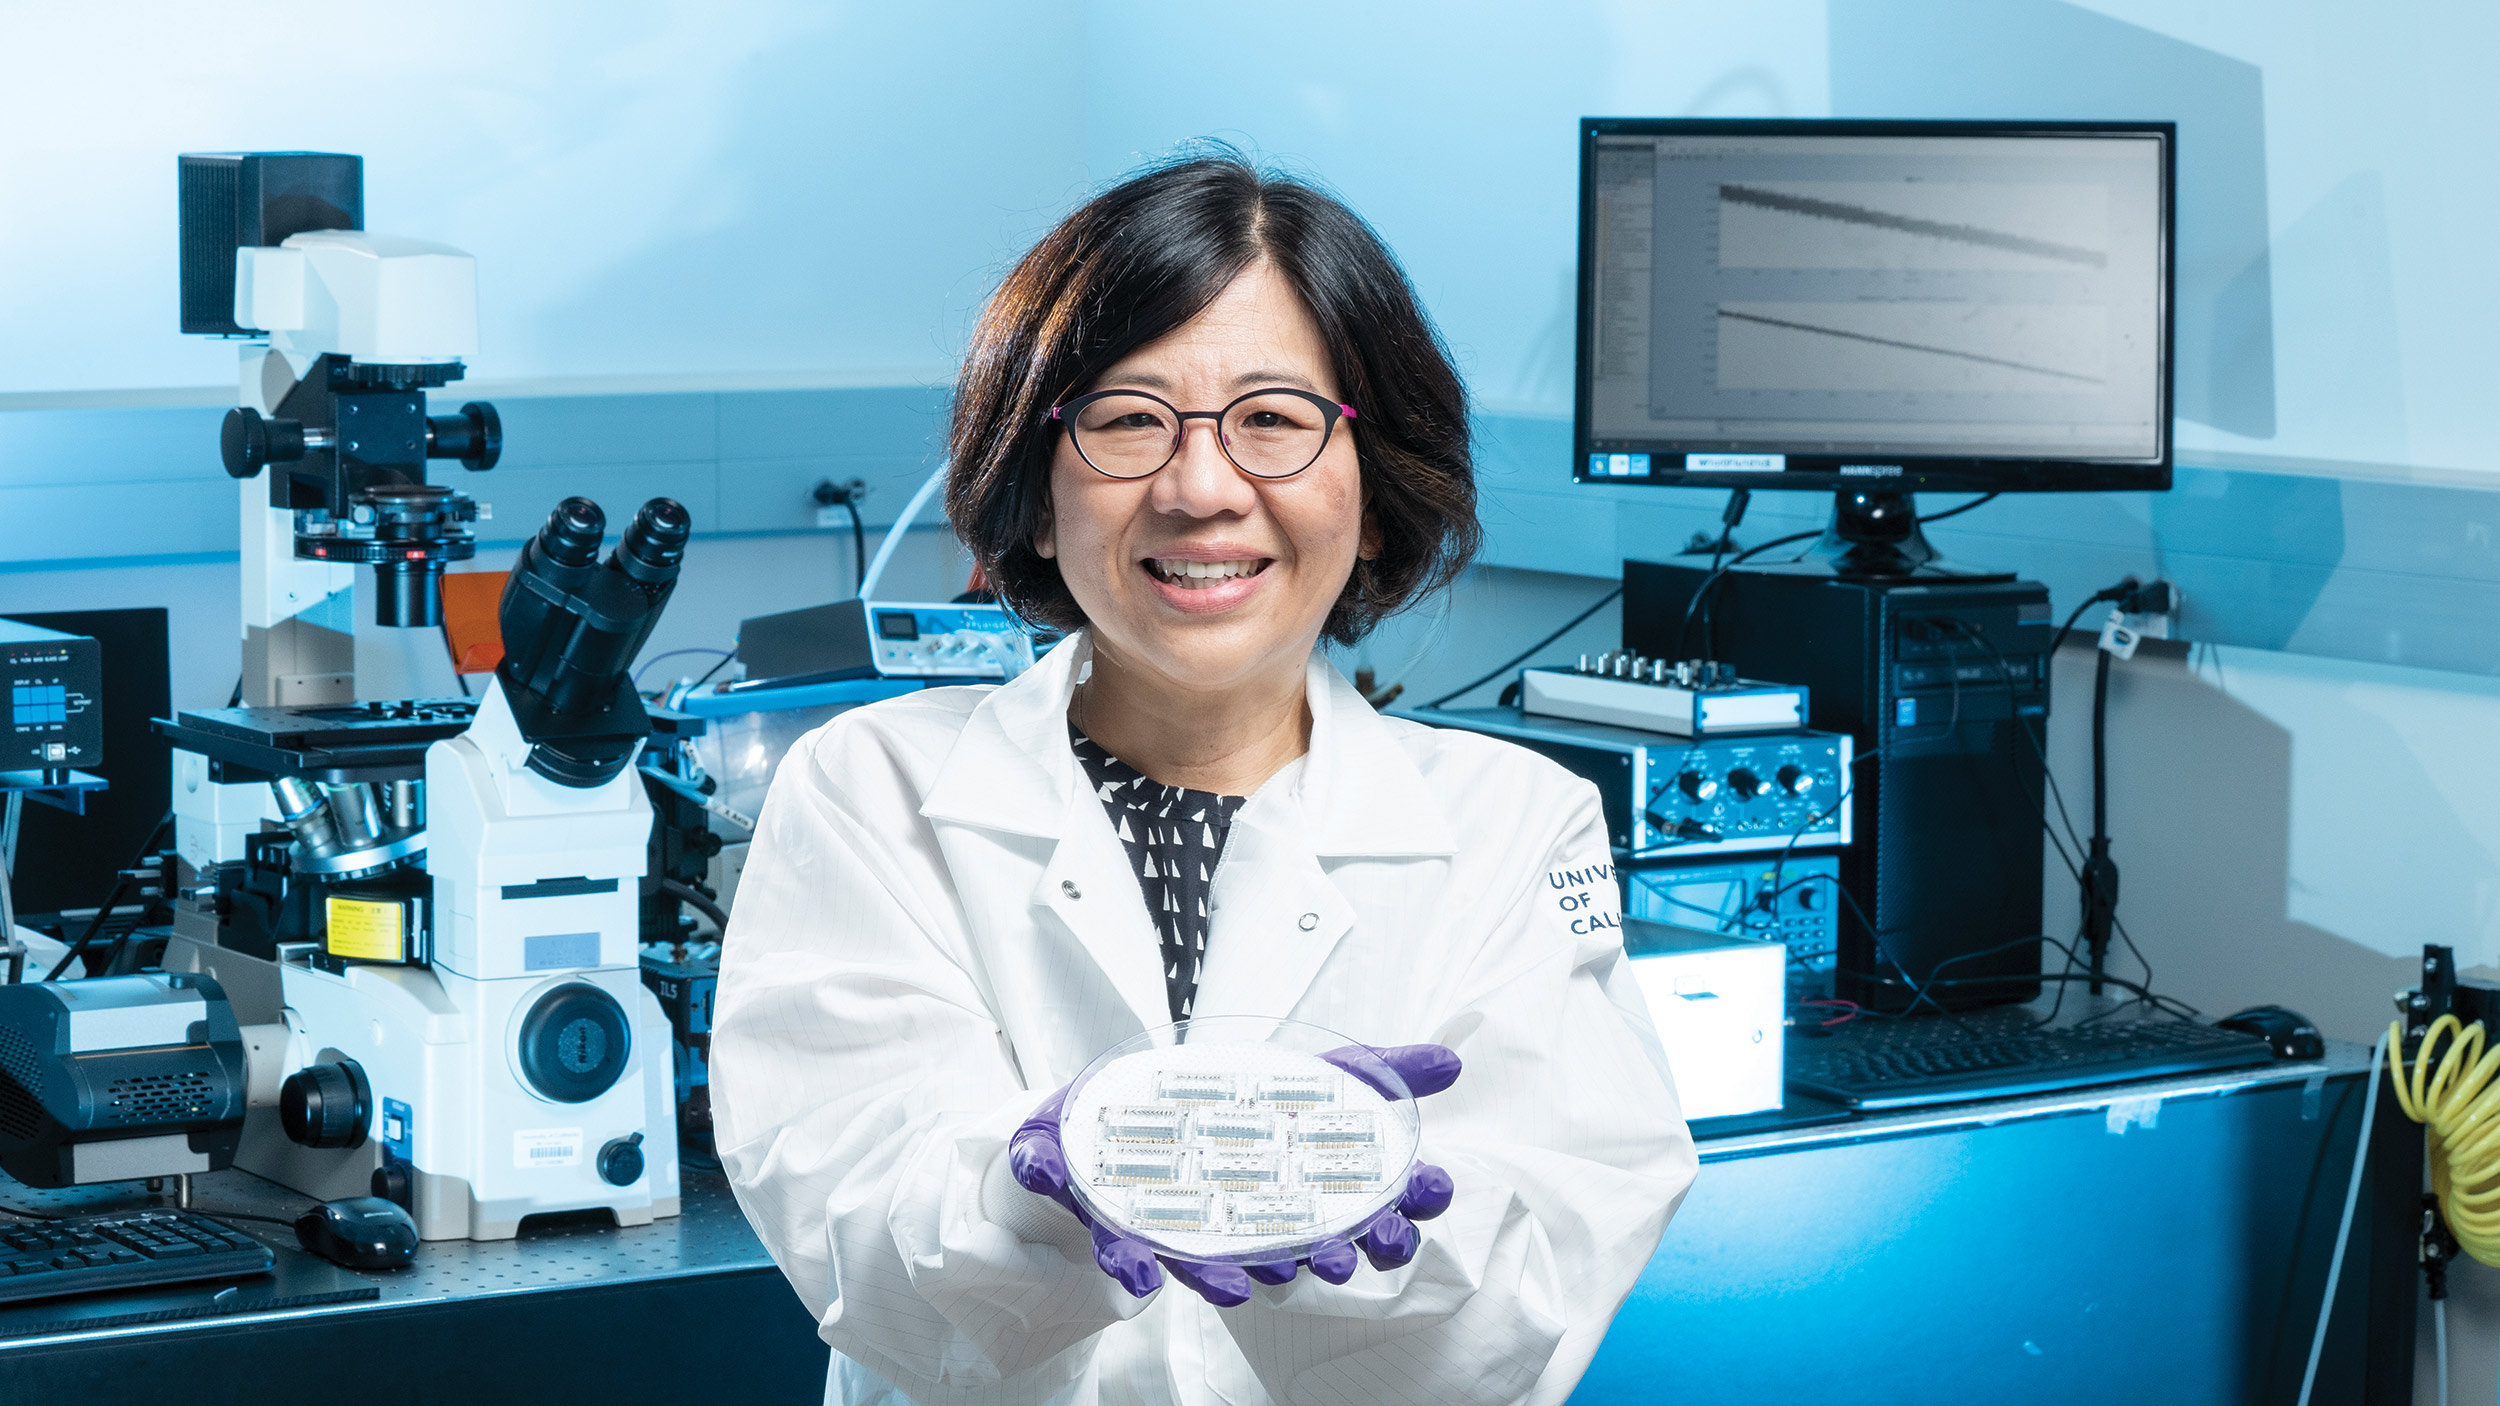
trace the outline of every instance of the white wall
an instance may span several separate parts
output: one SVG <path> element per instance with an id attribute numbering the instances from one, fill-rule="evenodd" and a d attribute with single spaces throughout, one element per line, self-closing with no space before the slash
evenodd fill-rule
<path id="1" fill-rule="evenodd" d="M 300 0 L 195 4 L 10 5 L 0 10 L 0 50 L 12 57 L 0 117 L 0 393 L 232 384 L 232 347 L 177 334 L 175 159 L 181 151 L 317 149 L 364 156 L 367 228 L 452 243 L 479 259 L 480 380 L 754 378 L 889 384 L 947 378 L 964 323 L 997 264 L 1080 188 L 1084 180 L 1074 6 L 961 0 L 934 7 L 762 0 L 694 6 L 651 0 L 511 4 L 449 0 L 412 10 Z"/>

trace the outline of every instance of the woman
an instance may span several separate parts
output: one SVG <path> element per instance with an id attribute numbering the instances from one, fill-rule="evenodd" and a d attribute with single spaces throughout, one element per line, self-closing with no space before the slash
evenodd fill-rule
<path id="1" fill-rule="evenodd" d="M 836 1349 L 828 1399 L 855 1402 L 1553 1402 L 1569 1395 L 1696 1167 L 1659 1046 L 1621 955 L 1606 833 L 1593 787 L 1520 748 L 1379 717 L 1318 652 L 1449 582 L 1477 541 L 1463 390 L 1397 266 L 1366 225 L 1329 197 L 1227 158 L 1166 165 L 1096 197 L 1030 251 L 987 305 L 954 401 L 949 514 L 1002 598 L 1024 616 L 1074 633 L 1006 687 L 937 689 L 846 713 L 798 744 L 778 771 L 743 878 L 718 990 L 713 1075 L 721 1154 L 744 1209 Z M 1291 1015 L 1380 1047 L 1425 1090 L 1466 1071 L 1425 1106 L 1425 1155 L 1400 1209 L 1366 1231 L 1364 1270 L 1348 1246 L 1248 1273 L 1164 1261 L 1071 1213 L 1048 1134 L 1056 1093 L 1108 1045 L 1177 1017 Z"/>

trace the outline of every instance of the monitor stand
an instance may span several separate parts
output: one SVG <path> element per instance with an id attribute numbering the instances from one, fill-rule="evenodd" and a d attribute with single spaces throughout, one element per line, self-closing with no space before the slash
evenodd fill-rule
<path id="1" fill-rule="evenodd" d="M 1991 582 L 2015 580 L 2014 573 L 1971 567 L 1946 561 L 1921 531 L 1912 493 L 1898 491 L 1844 490 L 1835 494 L 1833 515 L 1820 540 L 1798 562 L 1766 566 L 1748 563 L 1742 568 L 1780 573 L 1910 582 L 1919 581 Z"/>

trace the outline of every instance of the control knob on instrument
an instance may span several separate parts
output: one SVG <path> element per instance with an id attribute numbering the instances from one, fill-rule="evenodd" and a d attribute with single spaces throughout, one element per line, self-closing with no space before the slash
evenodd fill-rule
<path id="1" fill-rule="evenodd" d="M 1816 781 L 1815 776 L 1794 765 L 1784 765 L 1776 773 L 1776 783 L 1781 790 L 1793 796 L 1802 797 L 1814 788 Z"/>
<path id="2" fill-rule="evenodd" d="M 1719 788 L 1717 781 L 1697 771 L 1688 770 L 1678 774 L 1677 784 L 1686 797 L 1694 801 L 1708 801 L 1716 795 Z"/>
<path id="3" fill-rule="evenodd" d="M 1740 799 L 1749 800 L 1768 793 L 1773 787 L 1748 768 L 1738 767 L 1729 771 L 1726 778 L 1729 789 Z"/>

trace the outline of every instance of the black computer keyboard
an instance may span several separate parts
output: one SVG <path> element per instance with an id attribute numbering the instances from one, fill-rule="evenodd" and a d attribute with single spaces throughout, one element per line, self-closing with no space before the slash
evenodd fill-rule
<path id="1" fill-rule="evenodd" d="M 274 1258 L 266 1246 L 230 1227 L 191 1211 L 157 1209 L 36 1221 L 0 1220 L 0 1302 L 269 1272 Z"/>
<path id="2" fill-rule="evenodd" d="M 2023 1018 L 1984 1014 L 1976 1016 L 1853 1021 L 1847 1030 L 1824 1038 L 1792 1038 L 1786 1047 L 1786 1082 L 1802 1091 L 1861 1110 L 1879 1110 L 2011 1096 L 2264 1063 L 2274 1058 L 2270 1044 L 2259 1037 L 2180 1020 L 2106 1022 L 2039 1030 L 2024 1028 Z"/>

